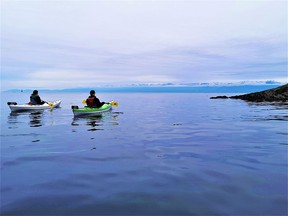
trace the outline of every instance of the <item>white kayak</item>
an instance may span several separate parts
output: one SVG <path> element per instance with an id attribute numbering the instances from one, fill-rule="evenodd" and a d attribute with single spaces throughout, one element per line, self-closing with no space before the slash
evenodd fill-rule
<path id="1" fill-rule="evenodd" d="M 15 102 L 7 102 L 8 106 L 10 107 L 11 111 L 15 112 L 20 111 L 41 110 L 57 108 L 60 106 L 61 102 L 61 100 L 56 100 L 58 101 L 48 102 L 47 102 L 42 105 L 33 105 L 26 103 L 28 104 L 18 104 Z"/>

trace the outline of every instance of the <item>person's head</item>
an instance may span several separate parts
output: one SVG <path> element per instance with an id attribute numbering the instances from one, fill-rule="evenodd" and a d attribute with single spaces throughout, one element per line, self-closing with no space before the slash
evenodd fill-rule
<path id="1" fill-rule="evenodd" d="M 93 90 L 91 90 L 90 93 L 91 96 L 94 96 L 95 95 L 95 91 Z"/>
<path id="2" fill-rule="evenodd" d="M 33 93 L 33 95 L 37 95 L 38 94 L 38 90 L 34 90 Z"/>

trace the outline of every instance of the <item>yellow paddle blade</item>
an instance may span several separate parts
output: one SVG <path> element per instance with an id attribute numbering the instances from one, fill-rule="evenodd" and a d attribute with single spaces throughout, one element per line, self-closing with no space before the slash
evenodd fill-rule
<path id="1" fill-rule="evenodd" d="M 111 106 L 115 106 L 118 107 L 118 102 L 112 101 L 110 103 Z"/>
<path id="2" fill-rule="evenodd" d="M 82 104 L 86 104 L 86 100 L 84 99 L 82 102 Z"/>
<path id="3" fill-rule="evenodd" d="M 53 103 L 49 102 L 48 104 L 51 109 L 55 107 L 54 106 Z"/>

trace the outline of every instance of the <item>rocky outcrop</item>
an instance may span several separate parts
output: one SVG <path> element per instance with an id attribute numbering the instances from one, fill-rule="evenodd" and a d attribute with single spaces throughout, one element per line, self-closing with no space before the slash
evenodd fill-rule
<path id="1" fill-rule="evenodd" d="M 210 97 L 210 99 L 228 99 L 230 97 L 224 96 L 218 96 L 214 97 Z"/>
<path id="2" fill-rule="evenodd" d="M 212 97 L 209 99 L 229 99 L 227 98 L 236 99 L 240 99 L 248 101 L 257 102 L 265 102 L 263 101 L 272 102 L 280 101 L 283 102 L 287 102 L 288 100 L 288 84 L 282 86 L 268 90 L 263 91 L 259 92 L 241 95 L 231 96 L 232 97 L 222 96 Z"/>

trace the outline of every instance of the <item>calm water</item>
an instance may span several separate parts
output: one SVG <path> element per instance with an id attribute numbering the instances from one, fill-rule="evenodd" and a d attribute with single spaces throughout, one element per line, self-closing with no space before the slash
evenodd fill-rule
<path id="1" fill-rule="evenodd" d="M 158 93 L 105 93 L 98 95 L 101 100 L 114 100 L 119 102 L 119 107 L 99 118 L 86 118 L 74 119 L 70 108 L 72 104 L 82 106 L 81 101 L 88 95 L 81 93 L 66 93 L 59 95 L 52 93 L 41 94 L 42 98 L 48 100 L 63 99 L 62 108 L 36 113 L 27 113 L 11 114 L 6 101 L 27 102 L 30 93 L 2 93 L 1 98 L 1 215 L 158 215 L 287 215 L 287 105 L 276 105 L 248 103 L 238 100 L 209 100 L 214 94 Z"/>

